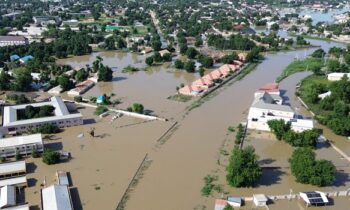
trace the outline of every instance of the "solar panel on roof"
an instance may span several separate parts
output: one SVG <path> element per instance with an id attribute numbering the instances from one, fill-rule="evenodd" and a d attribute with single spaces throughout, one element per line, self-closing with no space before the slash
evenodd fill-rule
<path id="1" fill-rule="evenodd" d="M 321 198 L 321 195 L 319 193 L 311 192 L 307 192 L 306 194 L 308 198 Z"/>

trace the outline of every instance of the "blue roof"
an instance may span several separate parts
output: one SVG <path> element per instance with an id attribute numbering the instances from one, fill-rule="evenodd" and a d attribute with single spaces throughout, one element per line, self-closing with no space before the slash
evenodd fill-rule
<path id="1" fill-rule="evenodd" d="M 100 96 L 99 97 L 98 95 L 97 100 L 104 100 L 104 96 L 102 95 Z"/>
<path id="2" fill-rule="evenodd" d="M 20 59 L 20 57 L 16 54 L 10 56 L 10 60 L 13 61 Z"/>
<path id="3" fill-rule="evenodd" d="M 25 63 L 28 62 L 28 61 L 33 59 L 34 57 L 30 55 L 27 56 L 23 57 L 20 59 L 20 60 Z"/>

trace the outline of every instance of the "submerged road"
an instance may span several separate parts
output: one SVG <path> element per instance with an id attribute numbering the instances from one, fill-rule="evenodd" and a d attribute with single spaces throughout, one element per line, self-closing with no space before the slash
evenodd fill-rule
<path id="1" fill-rule="evenodd" d="M 201 196 L 200 190 L 203 185 L 203 177 L 210 173 L 216 166 L 216 156 L 222 142 L 225 138 L 228 126 L 235 125 L 246 119 L 247 112 L 253 99 L 254 92 L 260 87 L 267 83 L 273 82 L 282 71 L 295 57 L 296 52 L 284 52 L 271 55 L 267 55 L 264 61 L 258 65 L 257 69 L 249 74 L 243 80 L 235 82 L 233 85 L 224 87 L 219 94 L 199 107 L 191 111 L 183 121 L 179 122 L 180 126 L 167 141 L 160 150 L 150 152 L 149 157 L 153 160 L 152 164 L 141 179 L 136 188 L 130 195 L 130 199 L 126 205 L 126 209 L 162 210 L 167 209 L 171 210 L 200 208 L 199 204 L 204 204 L 213 205 L 213 198 L 205 198 Z M 304 53 L 309 54 L 315 50 L 311 49 Z"/>

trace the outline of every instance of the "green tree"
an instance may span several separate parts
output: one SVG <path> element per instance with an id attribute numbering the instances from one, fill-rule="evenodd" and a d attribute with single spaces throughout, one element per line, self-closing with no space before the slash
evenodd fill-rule
<path id="1" fill-rule="evenodd" d="M 98 71 L 98 81 L 106 81 L 104 82 L 111 81 L 113 78 L 113 72 L 111 68 L 107 66 L 101 65 Z"/>
<path id="2" fill-rule="evenodd" d="M 329 59 L 327 65 L 328 71 L 333 72 L 337 72 L 341 71 L 340 66 L 340 62 L 337 60 Z"/>
<path id="3" fill-rule="evenodd" d="M 174 63 L 175 68 L 178 69 L 183 69 L 184 68 L 184 64 L 181 60 L 177 59 Z"/>
<path id="4" fill-rule="evenodd" d="M 192 47 L 189 47 L 186 51 L 186 56 L 190 59 L 194 59 L 197 55 L 198 53 L 196 49 Z"/>
<path id="5" fill-rule="evenodd" d="M 145 60 L 145 61 L 148 66 L 152 66 L 154 61 L 153 56 L 149 56 L 151 57 L 147 57 Z"/>
<path id="6" fill-rule="evenodd" d="M 237 53 L 233 52 L 231 54 L 227 55 L 225 55 L 225 56 L 221 58 L 221 62 L 225 64 L 231 64 L 234 60 L 238 60 L 239 57 L 238 57 Z"/>
<path id="7" fill-rule="evenodd" d="M 115 50 L 116 48 L 115 44 L 115 40 L 114 37 L 107 37 L 109 38 L 105 39 L 105 48 L 108 50 Z"/>
<path id="8" fill-rule="evenodd" d="M 223 210 L 234 210 L 234 209 L 231 205 L 227 204 L 224 208 Z"/>
<path id="9" fill-rule="evenodd" d="M 9 74 L 5 71 L 3 71 L 5 70 L 1 71 L 0 76 L 0 90 L 9 90 L 11 86 L 10 87 L 11 83 L 10 80 L 11 78 Z"/>
<path id="10" fill-rule="evenodd" d="M 43 154 L 42 156 L 42 160 L 45 164 L 49 165 L 56 164 L 60 162 L 60 156 L 59 152 L 51 150 L 52 149 L 46 149 Z"/>
<path id="11" fill-rule="evenodd" d="M 311 56 L 315 58 L 323 58 L 326 54 L 324 50 L 322 49 L 318 49 L 314 51 Z"/>
<path id="12" fill-rule="evenodd" d="M 16 78 L 12 84 L 12 89 L 16 91 L 29 91 L 31 90 L 31 86 L 33 79 L 32 81 L 32 77 L 30 73 L 30 72 L 25 69 L 20 69 L 22 70 L 17 70 L 15 73 L 15 78 Z"/>
<path id="13" fill-rule="evenodd" d="M 153 58 L 155 63 L 156 61 L 157 63 L 162 62 L 162 58 L 159 52 L 154 52 Z"/>
<path id="14" fill-rule="evenodd" d="M 226 169 L 227 173 L 226 178 L 230 186 L 237 187 L 250 187 L 254 185 L 258 181 L 262 175 L 262 170 L 258 163 L 258 158 L 255 153 L 255 149 L 251 146 L 249 146 L 241 150 L 236 146 L 235 146 L 230 157 L 228 165 Z"/>
<path id="15" fill-rule="evenodd" d="M 188 60 L 184 65 L 184 69 L 188 72 L 192 73 L 195 72 L 195 62 L 190 60 Z"/>
<path id="16" fill-rule="evenodd" d="M 86 80 L 89 76 L 89 73 L 83 68 L 79 70 L 78 70 L 75 75 L 76 80 L 78 81 L 82 81 Z"/>
<path id="17" fill-rule="evenodd" d="M 284 135 L 290 128 L 290 123 L 284 123 L 286 122 L 282 119 L 278 120 L 269 120 L 267 123 L 272 132 L 273 132 L 278 140 L 282 140 L 282 139 Z"/>
<path id="18" fill-rule="evenodd" d="M 132 112 L 139 113 L 139 114 L 143 114 L 144 110 L 144 106 L 143 105 L 138 103 L 134 103 L 132 106 Z"/>
<path id="19" fill-rule="evenodd" d="M 100 115 L 105 112 L 108 111 L 108 110 L 109 109 L 104 106 L 98 106 L 95 111 L 96 116 L 97 115 Z"/>
<path id="20" fill-rule="evenodd" d="M 74 87 L 74 85 L 72 81 L 73 80 L 70 80 L 69 76 L 68 76 L 64 74 L 60 76 L 59 76 L 57 80 L 58 84 L 61 86 L 64 91 L 68 90 Z"/>

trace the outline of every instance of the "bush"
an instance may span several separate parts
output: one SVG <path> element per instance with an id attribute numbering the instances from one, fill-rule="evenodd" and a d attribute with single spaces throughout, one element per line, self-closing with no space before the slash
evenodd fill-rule
<path id="1" fill-rule="evenodd" d="M 33 149 L 32 153 L 32 157 L 35 158 L 41 157 L 40 156 L 40 154 L 38 150 L 37 149 Z"/>
<path id="2" fill-rule="evenodd" d="M 184 64 L 184 69 L 188 72 L 192 73 L 195 72 L 195 62 L 194 62 L 190 60 L 188 61 Z"/>
<path id="3" fill-rule="evenodd" d="M 0 157 L 0 163 L 4 163 L 6 160 L 6 158 L 4 157 Z"/>
<path id="4" fill-rule="evenodd" d="M 103 106 L 98 106 L 95 111 L 96 116 L 97 115 L 100 115 L 105 112 L 108 111 L 108 108 L 107 108 Z"/>
<path id="5" fill-rule="evenodd" d="M 43 153 L 42 158 L 42 160 L 45 164 L 49 165 L 56 164 L 60 162 L 60 154 L 59 152 L 48 149 Z"/>
<path id="6" fill-rule="evenodd" d="M 184 67 L 184 63 L 180 60 L 176 60 L 174 64 L 175 68 L 178 69 L 183 69 Z"/>
<path id="7" fill-rule="evenodd" d="M 144 106 L 143 105 L 138 103 L 134 103 L 131 108 L 132 112 L 139 113 L 139 114 L 143 114 L 144 110 Z"/>
<path id="8" fill-rule="evenodd" d="M 203 178 L 205 184 L 201 190 L 201 194 L 204 196 L 208 197 L 211 193 L 215 186 L 213 183 L 215 181 L 215 177 L 211 176 L 212 175 L 208 175 Z"/>
<path id="9" fill-rule="evenodd" d="M 74 101 L 78 102 L 82 102 L 83 101 L 82 96 L 75 96 L 74 99 Z"/>
<path id="10" fill-rule="evenodd" d="M 16 151 L 15 158 L 16 162 L 17 161 L 23 158 L 22 157 L 22 156 L 19 151 Z"/>

